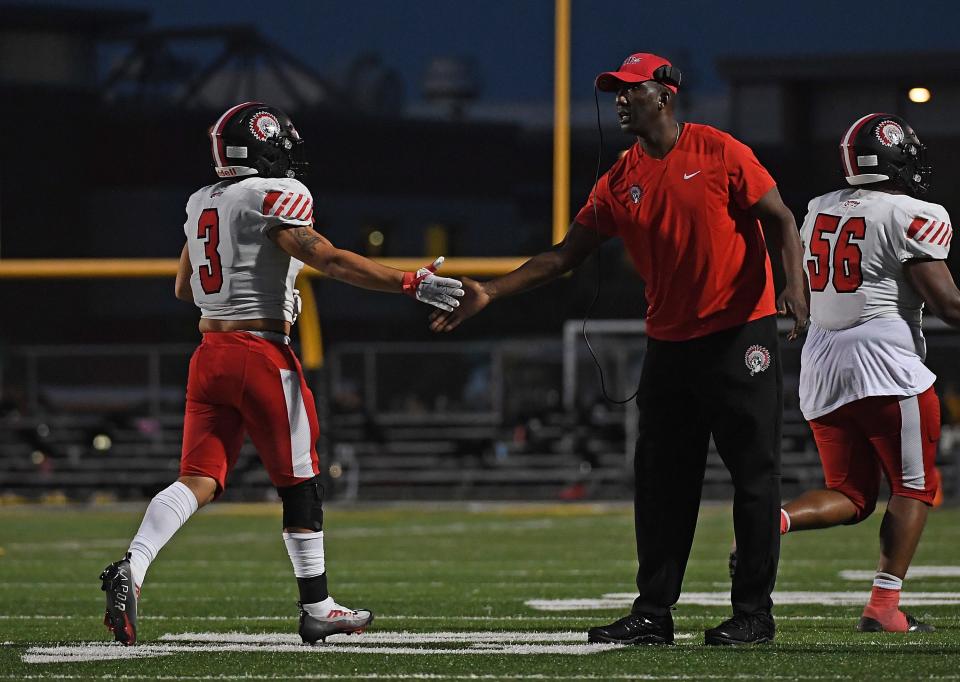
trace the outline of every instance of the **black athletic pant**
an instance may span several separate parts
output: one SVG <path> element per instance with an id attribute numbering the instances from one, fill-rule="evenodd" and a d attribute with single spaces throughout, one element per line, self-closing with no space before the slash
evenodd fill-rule
<path id="1" fill-rule="evenodd" d="M 641 420 L 635 456 L 635 525 L 639 567 L 637 577 L 639 593 L 632 612 L 647 615 L 664 615 L 678 601 L 698 515 L 710 434 L 734 483 L 734 524 L 739 559 L 731 591 L 734 613 L 770 613 L 779 555 L 780 455 L 782 408 L 782 381 L 775 316 L 768 316 L 737 327 L 687 341 L 672 342 L 649 339 L 637 399 Z"/>

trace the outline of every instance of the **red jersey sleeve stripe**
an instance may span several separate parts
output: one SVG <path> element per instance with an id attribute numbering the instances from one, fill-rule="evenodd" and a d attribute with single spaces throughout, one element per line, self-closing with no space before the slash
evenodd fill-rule
<path id="1" fill-rule="evenodd" d="M 283 193 L 280 192 L 268 192 L 264 197 L 262 213 L 269 216 L 274 206 Z"/>
<path id="2" fill-rule="evenodd" d="M 294 213 L 298 209 L 304 198 L 302 194 L 298 194 L 289 206 L 285 209 L 284 214 L 285 217 L 292 217 Z"/>
<path id="3" fill-rule="evenodd" d="M 952 229 L 950 224 L 946 224 L 946 230 L 937 242 L 937 245 L 943 245 L 949 243 L 949 239 L 952 234 Z"/>
<path id="4" fill-rule="evenodd" d="M 278 204 L 271 215 L 278 216 L 282 216 L 285 210 L 286 206 L 289 202 L 292 197 L 292 193 L 287 192 L 282 201 L 277 203 Z"/>
<path id="5" fill-rule="evenodd" d="M 935 220 L 931 220 L 930 225 L 920 233 L 917 235 L 916 240 L 919 241 L 924 241 L 930 233 L 938 224 Z"/>
<path id="6" fill-rule="evenodd" d="M 292 216 L 296 219 L 302 219 L 312 211 L 312 202 L 310 199 L 306 199 L 303 203 L 300 209 L 295 216 Z"/>
<path id="7" fill-rule="evenodd" d="M 925 240 L 930 243 L 935 243 L 937 239 L 941 237 L 947 226 L 947 223 L 940 222 L 937 231 L 931 231 L 931 235 Z"/>
<path id="8" fill-rule="evenodd" d="M 913 238 L 922 227 L 927 224 L 927 220 L 923 218 L 919 217 L 915 217 L 911 223 L 907 232 L 907 238 Z"/>

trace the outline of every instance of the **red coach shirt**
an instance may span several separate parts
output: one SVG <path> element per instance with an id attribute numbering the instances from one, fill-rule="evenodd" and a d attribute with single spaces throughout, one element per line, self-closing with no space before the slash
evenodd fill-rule
<path id="1" fill-rule="evenodd" d="M 702 336 L 776 313 L 772 272 L 759 222 L 748 210 L 776 184 L 749 148 L 726 133 L 705 125 L 686 123 L 675 147 L 662 160 L 647 156 L 635 143 L 599 180 L 588 201 L 575 218 L 576 223 L 607 236 L 620 236 L 646 286 L 648 336 L 675 342 Z"/>

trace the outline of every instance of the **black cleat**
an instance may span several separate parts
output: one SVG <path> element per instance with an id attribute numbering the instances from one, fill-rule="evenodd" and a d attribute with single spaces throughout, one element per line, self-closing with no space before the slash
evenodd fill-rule
<path id="1" fill-rule="evenodd" d="M 654 617 L 637 614 L 630 614 L 608 625 L 589 628 L 588 633 L 588 643 L 615 643 L 629 645 L 661 645 L 674 643 L 674 633 L 672 617 L 669 613 L 661 617 Z"/>
<path id="2" fill-rule="evenodd" d="M 864 632 L 873 633 L 886 631 L 880 621 L 863 615 L 856 627 L 857 632 Z M 910 614 L 904 613 L 906 617 L 908 626 L 906 633 L 929 633 L 935 631 L 935 627 L 926 623 L 921 622 Z"/>
<path id="3" fill-rule="evenodd" d="M 362 609 L 354 610 L 335 604 L 326 617 L 312 616 L 302 609 L 302 604 L 298 602 L 300 609 L 299 633 L 304 643 L 313 644 L 318 641 L 325 641 L 326 637 L 336 634 L 360 634 L 373 622 L 374 616 L 371 611 Z"/>
<path id="4" fill-rule="evenodd" d="M 775 639 L 775 625 L 773 617 L 767 613 L 749 614 L 735 614 L 735 615 L 714 628 L 705 631 L 705 645 L 733 645 L 756 644 L 771 642 Z"/>
<path id="5" fill-rule="evenodd" d="M 129 552 L 124 558 L 107 566 L 101 573 L 100 578 L 102 582 L 101 589 L 106 592 L 106 607 L 104 623 L 113 634 L 116 641 L 128 646 L 136 643 L 137 603 L 138 598 L 137 589 L 132 578 Z"/>

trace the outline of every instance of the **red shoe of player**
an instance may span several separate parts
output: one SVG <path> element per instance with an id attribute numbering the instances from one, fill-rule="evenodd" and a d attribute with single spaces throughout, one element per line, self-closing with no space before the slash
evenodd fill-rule
<path id="1" fill-rule="evenodd" d="M 926 633 L 935 631 L 934 626 L 922 622 L 910 615 L 897 609 L 886 612 L 872 612 L 872 617 L 864 614 L 855 629 L 860 632 L 889 632 L 912 633 Z"/>

